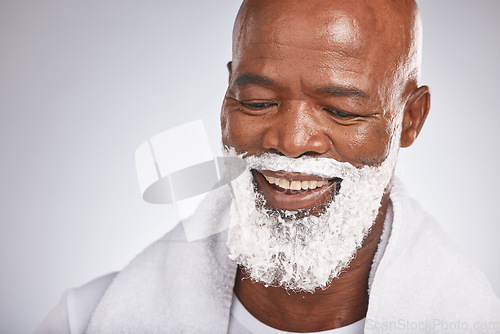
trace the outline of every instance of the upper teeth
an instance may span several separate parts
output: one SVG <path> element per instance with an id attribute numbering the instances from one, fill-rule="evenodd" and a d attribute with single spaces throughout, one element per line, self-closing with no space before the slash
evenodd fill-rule
<path id="1" fill-rule="evenodd" d="M 324 186 L 324 185 L 329 184 L 327 180 L 318 181 L 312 180 L 314 181 L 291 181 L 284 179 L 277 178 L 269 176 L 264 176 L 270 184 L 274 184 L 284 189 L 299 190 L 313 189 Z"/>

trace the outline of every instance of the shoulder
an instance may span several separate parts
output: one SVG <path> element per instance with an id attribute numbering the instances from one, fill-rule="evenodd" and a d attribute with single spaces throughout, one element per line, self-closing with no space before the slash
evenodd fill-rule
<path id="1" fill-rule="evenodd" d="M 417 202 L 409 198 L 400 182 L 396 182 L 391 195 L 394 211 L 394 219 L 388 244 L 375 275 L 370 298 L 372 315 L 384 318 L 394 318 L 412 320 L 407 317 L 417 317 L 416 321 L 424 321 L 428 319 L 439 319 L 449 321 L 468 319 L 473 322 L 479 320 L 500 320 L 500 301 L 483 273 L 456 246 L 431 216 L 425 212 Z"/>
<path id="2" fill-rule="evenodd" d="M 117 274 L 117 271 L 97 278 L 77 288 L 68 289 L 62 296 L 58 305 L 53 309 L 39 326 L 34 334 L 77 334 L 84 333 L 93 313 L 99 302 Z"/>

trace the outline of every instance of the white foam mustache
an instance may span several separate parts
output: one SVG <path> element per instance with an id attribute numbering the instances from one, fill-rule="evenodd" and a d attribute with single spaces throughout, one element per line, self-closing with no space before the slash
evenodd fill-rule
<path id="1" fill-rule="evenodd" d="M 350 163 L 344 162 L 339 162 L 330 158 L 318 158 L 307 156 L 296 158 L 291 158 L 272 153 L 266 153 L 258 156 L 248 156 L 244 158 L 247 164 L 250 169 L 276 171 L 291 172 L 318 176 L 325 178 L 332 178 L 337 177 L 342 178 L 357 173 L 358 169 Z M 366 169 L 371 167 L 362 167 Z"/>
<path id="2" fill-rule="evenodd" d="M 306 156 L 296 158 L 292 158 L 272 153 L 266 153 L 258 156 L 248 156 L 244 157 L 249 169 L 292 172 L 317 176 L 328 179 L 337 178 L 341 179 L 341 188 L 348 189 L 361 182 L 369 185 L 367 191 L 364 195 L 365 198 L 374 198 L 380 196 L 390 180 L 395 161 L 395 155 L 391 154 L 380 166 L 370 166 L 366 165 L 358 169 L 353 165 L 347 162 L 340 162 L 331 158 L 321 158 Z"/>

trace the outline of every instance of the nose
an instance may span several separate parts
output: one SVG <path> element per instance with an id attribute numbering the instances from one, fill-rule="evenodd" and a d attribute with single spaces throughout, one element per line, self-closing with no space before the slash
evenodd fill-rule
<path id="1" fill-rule="evenodd" d="M 321 132 L 321 124 L 318 123 L 318 119 L 314 114 L 314 110 L 304 102 L 296 101 L 290 101 L 281 105 L 275 117 L 270 123 L 268 128 L 262 138 L 262 144 L 267 150 L 274 151 L 289 157 L 296 158 L 305 155 L 313 155 L 313 156 L 325 154 L 329 150 L 330 144 L 330 140 L 325 134 Z"/>

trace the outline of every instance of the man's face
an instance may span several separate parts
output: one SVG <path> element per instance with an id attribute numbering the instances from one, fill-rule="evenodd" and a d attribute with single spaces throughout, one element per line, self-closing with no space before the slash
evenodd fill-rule
<path id="1" fill-rule="evenodd" d="M 357 167 L 366 165 L 377 166 L 387 157 L 395 116 L 402 110 L 402 104 L 394 103 L 392 71 L 387 63 L 387 57 L 375 43 L 374 37 L 347 13 L 336 11 L 323 18 L 304 16 L 284 17 L 281 21 L 257 23 L 244 27 L 234 51 L 229 86 L 222 109 L 221 119 L 224 145 L 232 147 L 239 153 L 254 155 L 270 152 L 293 158 L 306 155 L 317 157 L 333 158 L 342 162 L 348 162 Z M 297 175 L 264 171 L 253 171 L 260 190 L 271 205 L 288 210 L 308 209 L 320 206 L 330 198 L 335 189 L 333 182 L 306 195 L 295 194 L 291 196 L 269 185 L 265 177 L 302 181 L 322 181 L 311 175 Z"/>
<path id="2" fill-rule="evenodd" d="M 294 290 L 314 291 L 318 287 L 324 288 L 347 266 L 358 250 L 377 216 L 383 195 L 390 183 L 398 150 L 406 87 L 400 74 L 398 52 L 389 52 L 387 41 L 393 40 L 389 34 L 384 35 L 387 40 L 380 38 L 380 21 L 370 8 L 358 8 L 354 5 L 335 9 L 311 11 L 318 0 L 284 8 L 281 2 L 248 1 L 250 9 L 243 7 L 233 38 L 233 60 L 230 66 L 230 79 L 221 114 L 223 144 L 237 154 L 244 154 L 250 170 L 233 182 L 235 200 L 231 209 L 232 226 L 229 231 L 228 242 L 230 257 L 242 265 L 254 280 Z"/>

